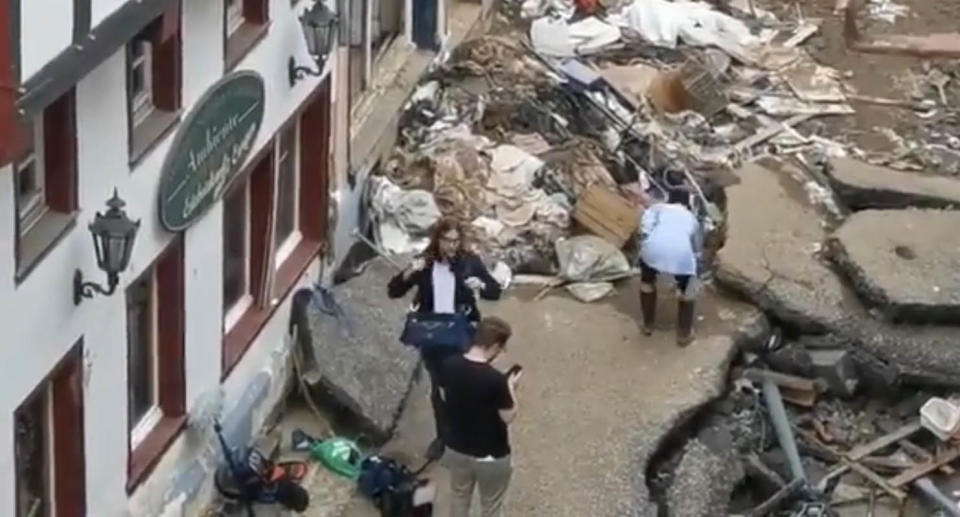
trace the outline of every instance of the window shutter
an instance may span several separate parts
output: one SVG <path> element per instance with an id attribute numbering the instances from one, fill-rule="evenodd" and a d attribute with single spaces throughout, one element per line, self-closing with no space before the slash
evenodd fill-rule
<path id="1" fill-rule="evenodd" d="M 273 171 L 274 153 L 269 151 L 258 163 L 252 172 L 249 180 L 251 196 L 250 215 L 250 266 L 251 292 L 254 298 L 254 303 L 261 307 L 268 307 L 270 302 L 268 295 L 270 262 L 272 235 L 272 223 L 271 219 L 274 190 Z"/>
<path id="2" fill-rule="evenodd" d="M 327 186 L 329 155 L 330 123 L 331 105 L 330 101 L 331 83 L 329 75 L 322 84 L 316 97 L 301 115 L 300 128 L 300 198 L 299 202 L 301 230 L 308 239 L 325 240 L 328 204 Z"/>
<path id="3" fill-rule="evenodd" d="M 181 57 L 182 53 L 180 31 L 180 9 L 178 3 L 163 13 L 153 35 L 152 86 L 154 94 L 154 103 L 157 109 L 171 112 L 180 109 L 181 79 Z"/>
<path id="4" fill-rule="evenodd" d="M 76 149 L 76 135 L 74 115 L 74 94 L 72 89 L 45 109 L 43 114 L 45 183 L 47 187 L 47 202 L 53 210 L 63 213 L 72 213 L 76 208 L 76 176 L 75 171 Z"/>
<path id="5" fill-rule="evenodd" d="M 81 341 L 71 351 L 52 379 L 54 444 L 54 483 L 56 515 L 60 517 L 82 517 L 86 516 L 85 499 L 85 460 L 83 440 L 82 343 Z"/>
<path id="6" fill-rule="evenodd" d="M 269 20 L 269 0 L 243 0 L 243 14 L 247 21 L 257 24 L 266 24 Z"/>
<path id="7" fill-rule="evenodd" d="M 156 274 L 158 306 L 157 321 L 159 334 L 158 351 L 159 362 L 158 367 L 159 403 L 165 417 L 176 417 L 184 414 L 185 408 L 184 345 L 184 287 L 182 237 L 178 236 L 157 263 Z"/>

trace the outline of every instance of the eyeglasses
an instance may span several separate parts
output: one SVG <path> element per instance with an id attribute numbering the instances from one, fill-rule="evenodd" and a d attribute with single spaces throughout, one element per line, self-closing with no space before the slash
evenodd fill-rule
<path id="1" fill-rule="evenodd" d="M 440 239 L 441 242 L 454 243 L 458 243 L 460 240 L 459 236 L 455 238 L 443 237 L 443 235 Z"/>

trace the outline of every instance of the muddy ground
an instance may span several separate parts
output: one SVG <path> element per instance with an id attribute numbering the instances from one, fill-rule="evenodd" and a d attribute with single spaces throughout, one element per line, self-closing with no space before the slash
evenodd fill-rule
<path id="1" fill-rule="evenodd" d="M 910 56 L 889 56 L 865 54 L 847 50 L 844 38 L 842 15 L 834 14 L 835 0 L 818 0 L 800 3 L 775 0 L 761 0 L 756 4 L 776 14 L 781 21 L 796 20 L 798 7 L 804 17 L 823 19 L 820 29 L 804 46 L 815 60 L 838 70 L 851 91 L 859 95 L 904 100 L 936 99 L 939 105 L 939 92 L 925 79 L 930 68 L 939 68 L 949 75 L 960 71 L 957 60 L 937 59 L 922 59 Z M 960 122 L 955 114 L 940 108 L 932 118 L 922 118 L 909 109 L 877 105 L 851 100 L 851 105 L 858 111 L 854 116 L 831 117 L 805 124 L 800 128 L 822 133 L 826 137 L 852 143 L 865 152 L 886 155 L 897 152 L 897 142 L 892 140 L 889 132 L 917 143 L 945 141 L 948 136 L 959 134 Z M 906 17 L 897 17 L 894 24 L 871 18 L 866 9 L 861 9 L 858 24 L 862 35 L 875 35 L 894 33 L 919 35 L 955 31 L 960 14 L 960 1 L 931 2 L 922 0 L 902 0 L 897 3 L 910 9 Z M 960 106 L 960 76 L 954 76 L 945 88 L 948 106 Z"/>

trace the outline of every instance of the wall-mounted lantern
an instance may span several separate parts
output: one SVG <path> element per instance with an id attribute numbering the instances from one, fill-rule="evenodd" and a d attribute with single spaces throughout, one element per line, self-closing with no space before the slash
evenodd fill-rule
<path id="1" fill-rule="evenodd" d="M 336 42 L 336 31 L 339 20 L 338 15 L 334 13 L 324 4 L 323 0 L 316 0 L 312 8 L 304 12 L 299 20 L 302 27 L 308 50 L 313 57 L 317 66 L 316 72 L 308 67 L 297 66 L 294 56 L 289 57 L 288 66 L 289 82 L 292 87 L 298 79 L 302 79 L 307 75 L 318 76 L 322 73 L 325 62 Z"/>
<path id="2" fill-rule="evenodd" d="M 127 268 L 140 222 L 130 220 L 123 209 L 125 202 L 119 198 L 115 188 L 113 195 L 106 203 L 109 209 L 103 214 L 98 212 L 89 227 L 93 239 L 98 267 L 107 274 L 108 287 L 104 288 L 99 284 L 91 282 L 84 282 L 82 272 L 77 268 L 74 277 L 73 294 L 74 304 L 79 305 L 84 298 L 92 298 L 97 293 L 108 296 L 113 294 L 117 286 L 119 274 Z"/>

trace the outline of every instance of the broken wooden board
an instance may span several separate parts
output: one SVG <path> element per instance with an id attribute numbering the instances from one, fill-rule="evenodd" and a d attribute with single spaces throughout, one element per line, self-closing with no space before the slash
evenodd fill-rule
<path id="1" fill-rule="evenodd" d="M 854 461 L 851 461 L 844 458 L 843 461 L 844 465 L 849 467 L 856 472 L 879 487 L 899 501 L 905 501 L 907 493 L 893 486 L 885 479 L 866 467 Z"/>
<path id="2" fill-rule="evenodd" d="M 960 58 L 960 33 L 936 33 L 923 36 L 895 34 L 867 38 L 863 38 L 859 32 L 856 21 L 857 9 L 863 4 L 856 0 L 851 0 L 846 7 L 844 18 L 844 35 L 847 47 L 860 53 L 906 55 L 925 58 Z"/>
<path id="3" fill-rule="evenodd" d="M 938 453 L 932 461 L 912 468 L 904 471 L 898 475 L 888 479 L 891 486 L 896 487 L 901 487 L 910 483 L 952 462 L 960 457 L 960 445 Z"/>
<path id="4" fill-rule="evenodd" d="M 857 447 L 846 453 L 846 457 L 852 461 L 857 461 L 899 441 L 909 437 L 921 429 L 920 421 L 918 421 L 905 425 L 894 431 L 878 438 L 866 444 Z"/>
<path id="5" fill-rule="evenodd" d="M 594 185 L 587 189 L 578 200 L 573 213 L 574 220 L 596 235 L 613 244 L 618 248 L 622 248 L 630 237 L 634 235 L 638 225 L 637 208 L 621 195 L 598 185 Z"/>

